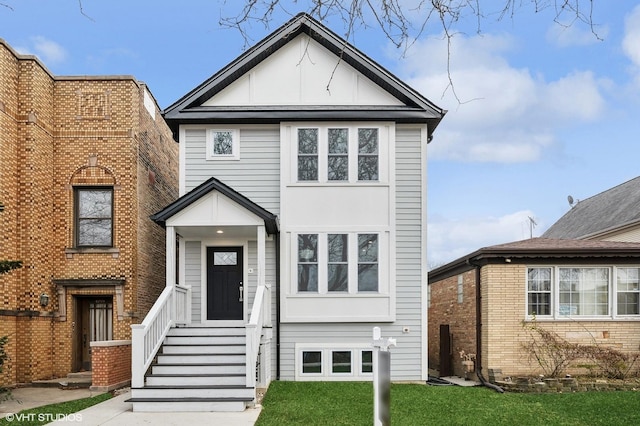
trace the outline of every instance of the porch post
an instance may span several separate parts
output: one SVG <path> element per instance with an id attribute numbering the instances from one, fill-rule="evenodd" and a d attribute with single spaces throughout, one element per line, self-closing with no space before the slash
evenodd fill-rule
<path id="1" fill-rule="evenodd" d="M 265 260 L 266 254 L 266 245 L 265 228 L 264 224 L 257 227 L 257 260 L 258 270 L 257 281 L 257 285 L 260 286 L 265 284 L 265 275 L 264 270 L 266 262 Z"/>
<path id="2" fill-rule="evenodd" d="M 166 286 L 169 287 L 175 286 L 176 280 L 176 232 L 174 226 L 167 226 L 166 229 Z"/>

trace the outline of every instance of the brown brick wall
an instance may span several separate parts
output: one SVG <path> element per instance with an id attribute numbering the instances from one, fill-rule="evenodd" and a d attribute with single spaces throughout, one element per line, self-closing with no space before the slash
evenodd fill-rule
<path id="1" fill-rule="evenodd" d="M 15 345 L 10 376 L 4 375 L 9 384 L 65 375 L 72 369 L 73 359 L 77 296 L 108 294 L 114 297 L 114 339 L 131 339 L 130 324 L 141 322 L 164 286 L 164 230 L 149 220 L 148 216 L 178 198 L 178 147 L 157 108 L 153 119 L 142 103 L 146 86 L 127 76 L 99 77 L 54 77 L 35 58 L 18 55 L 0 39 L 0 151 L 0 202 L 6 207 L 0 215 L 0 259 L 21 259 L 25 267 L 0 277 L 0 335 L 14 333 Z M 106 185 L 114 187 L 114 248 L 107 250 L 81 250 L 74 247 L 74 185 Z M 65 307 L 58 306 L 59 280 L 124 280 L 123 309 L 117 309 L 114 285 L 66 285 Z M 50 295 L 50 304 L 43 309 L 37 301 L 41 292 Z"/>
<path id="2" fill-rule="evenodd" d="M 475 270 L 470 270 L 458 275 L 450 277 L 444 280 L 430 284 L 431 292 L 428 314 L 428 336 L 429 367 L 438 370 L 440 367 L 440 325 L 445 324 L 449 325 L 452 338 L 452 350 L 451 360 L 454 370 L 454 374 L 464 376 L 459 352 L 463 351 L 468 354 L 476 354 L 476 330 L 475 325 L 476 319 Z M 459 275 L 463 276 L 463 296 L 462 303 L 458 303 L 458 279 Z"/>
<path id="3" fill-rule="evenodd" d="M 131 346 L 130 342 L 124 342 L 115 346 L 92 346 L 92 387 L 107 390 L 123 384 L 131 379 Z"/>

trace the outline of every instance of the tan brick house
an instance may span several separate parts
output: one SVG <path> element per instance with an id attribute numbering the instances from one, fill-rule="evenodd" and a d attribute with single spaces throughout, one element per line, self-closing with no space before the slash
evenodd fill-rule
<path id="1" fill-rule="evenodd" d="M 429 338 L 429 365 L 443 376 L 455 375 L 465 376 L 460 351 L 476 355 L 476 368 L 486 380 L 490 370 L 501 370 L 504 376 L 541 374 L 540 367 L 528 357 L 522 347 L 531 337 L 522 326 L 533 324 L 554 332 L 561 338 L 574 343 L 612 347 L 627 353 L 640 350 L 640 243 L 632 242 L 542 238 L 525 240 L 482 248 L 461 258 L 433 270 L 429 274 L 428 332 Z M 588 373 L 576 363 L 567 371 L 573 374 Z"/>
<path id="2" fill-rule="evenodd" d="M 126 341 L 131 339 L 131 324 L 140 322 L 165 286 L 165 234 L 149 217 L 178 196 L 178 147 L 146 86 L 131 76 L 98 76 L 61 77 L 52 75 L 37 58 L 18 54 L 0 38 L 0 202 L 4 207 L 0 215 L 0 259 L 20 259 L 24 266 L 0 277 L 0 336 L 9 335 L 8 352 L 10 359 L 0 380 L 5 385 L 64 376 L 71 372 L 91 369 L 91 341 Z M 117 349 L 118 356 L 130 356 L 130 347 Z"/>

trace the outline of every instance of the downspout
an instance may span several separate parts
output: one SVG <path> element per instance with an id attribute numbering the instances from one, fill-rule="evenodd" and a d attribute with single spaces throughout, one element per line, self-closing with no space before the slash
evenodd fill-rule
<path id="1" fill-rule="evenodd" d="M 467 264 L 475 268 L 476 299 L 476 374 L 479 380 L 482 385 L 497 391 L 497 392 L 504 393 L 504 391 L 501 387 L 486 381 L 482 374 L 482 337 L 481 328 L 482 320 L 481 309 L 482 305 L 481 300 L 481 265 L 474 263 L 471 259 L 467 259 Z"/>
<path id="2" fill-rule="evenodd" d="M 280 233 L 279 231 L 275 233 L 276 255 L 275 253 L 276 261 L 276 271 L 275 269 L 276 277 L 275 283 L 276 289 L 275 288 L 276 297 L 276 380 L 280 380 L 280 309 L 280 268 Z"/>

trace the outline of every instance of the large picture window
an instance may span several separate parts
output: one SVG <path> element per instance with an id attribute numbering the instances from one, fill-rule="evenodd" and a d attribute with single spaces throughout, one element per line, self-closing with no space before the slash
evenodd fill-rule
<path id="1" fill-rule="evenodd" d="M 81 247 L 113 247 L 113 187 L 75 187 L 75 202 L 76 230 L 75 234 L 76 246 Z"/>
<path id="2" fill-rule="evenodd" d="M 555 318 L 557 319 L 583 317 L 593 317 L 597 318 L 625 316 L 640 316 L 640 267 L 618 267 L 614 266 L 604 267 L 597 267 L 536 267 L 528 268 L 527 275 L 527 315 Z"/>
<path id="3" fill-rule="evenodd" d="M 380 261 L 379 256 L 379 234 L 337 233 L 322 233 L 320 234 L 298 234 L 296 238 L 297 244 L 296 254 L 297 270 L 297 291 L 307 293 L 312 292 L 325 294 L 330 293 L 356 293 L 379 292 Z"/>

